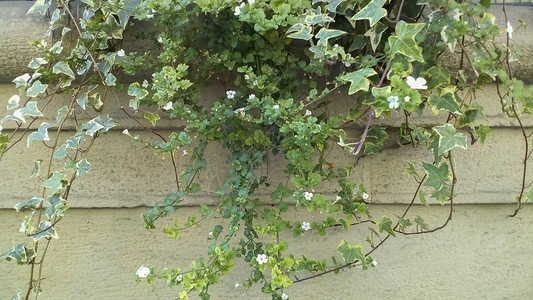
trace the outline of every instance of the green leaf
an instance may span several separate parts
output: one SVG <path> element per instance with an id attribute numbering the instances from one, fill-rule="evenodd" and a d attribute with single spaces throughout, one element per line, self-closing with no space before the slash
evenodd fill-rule
<path id="1" fill-rule="evenodd" d="M 39 57 L 37 58 L 32 58 L 32 59 L 29 64 L 28 67 L 32 69 L 37 69 L 42 65 L 47 63 L 47 61 L 43 58 Z"/>
<path id="2" fill-rule="evenodd" d="M 312 32 L 312 27 L 308 25 L 300 24 L 302 23 L 298 23 L 294 25 L 287 31 L 289 38 L 307 40 L 311 39 L 314 36 L 310 33 Z"/>
<path id="3" fill-rule="evenodd" d="M 383 216 L 381 220 L 377 223 L 378 229 L 380 233 L 385 232 L 386 232 L 392 236 L 395 237 L 395 233 L 393 230 L 392 225 L 392 221 L 389 217 L 385 216 Z"/>
<path id="4" fill-rule="evenodd" d="M 39 117 L 43 116 L 43 115 L 40 111 L 37 106 L 37 102 L 35 101 L 31 101 L 27 103 L 25 107 L 21 108 L 20 109 L 20 113 L 22 116 L 26 116 Z"/>
<path id="5" fill-rule="evenodd" d="M 330 12 L 335 13 L 337 8 L 340 4 L 341 3 L 345 1 L 346 0 L 330 0 L 326 2 L 328 2 L 327 9 Z"/>
<path id="6" fill-rule="evenodd" d="M 52 219 L 55 216 L 59 216 L 59 217 L 63 216 L 65 211 L 68 207 L 65 200 L 58 194 L 55 194 L 47 198 L 49 205 L 46 209 L 45 208 L 44 214 L 48 219 Z"/>
<path id="7" fill-rule="evenodd" d="M 440 95 L 433 95 L 429 98 L 428 103 L 436 110 L 435 113 L 439 110 L 443 110 L 458 115 L 462 115 L 463 113 L 460 108 L 453 93 L 454 87 L 448 92 L 443 93 Z"/>
<path id="8" fill-rule="evenodd" d="M 39 141 L 49 141 L 48 129 L 55 126 L 53 125 L 55 124 L 51 124 L 44 122 L 40 125 L 40 126 L 38 130 L 34 132 L 32 132 L 28 135 L 27 146 L 28 147 L 31 145 L 32 141 L 36 140 Z"/>
<path id="9" fill-rule="evenodd" d="M 155 126 L 157 121 L 161 119 L 159 115 L 155 113 L 150 113 L 148 112 L 144 114 L 144 118 L 148 120 L 149 120 L 153 127 L 154 126 Z"/>
<path id="10" fill-rule="evenodd" d="M 115 86 L 116 84 L 117 78 L 111 73 L 107 73 L 106 77 L 105 78 L 105 85 L 110 86 Z"/>
<path id="11" fill-rule="evenodd" d="M 388 40 L 391 53 L 391 57 L 394 57 L 398 52 L 404 55 L 412 61 L 415 60 L 420 62 L 424 62 L 422 54 L 422 50 L 417 43 L 415 39 L 416 34 L 420 32 L 425 26 L 423 23 L 419 23 L 409 24 L 401 20 L 396 26 L 396 33 L 390 36 Z"/>
<path id="12" fill-rule="evenodd" d="M 53 67 L 53 73 L 56 74 L 64 74 L 72 78 L 76 77 L 75 76 L 75 74 L 67 63 L 63 61 L 58 61 Z"/>
<path id="13" fill-rule="evenodd" d="M 63 159 L 67 154 L 67 146 L 66 144 L 62 144 L 55 152 L 54 151 L 53 158 L 58 159 Z"/>
<path id="14" fill-rule="evenodd" d="M 34 167 L 30 175 L 30 177 L 34 177 L 39 176 L 41 165 L 41 164 L 43 160 L 41 159 L 34 161 Z"/>
<path id="15" fill-rule="evenodd" d="M 56 238 L 57 240 L 58 236 L 57 233 L 53 227 L 51 222 L 47 221 L 41 221 L 38 227 L 38 233 L 34 234 L 31 236 L 35 242 L 41 239 L 42 238 Z"/>
<path id="16" fill-rule="evenodd" d="M 444 185 L 444 184 L 449 182 L 450 175 L 447 163 L 443 163 L 438 167 L 432 164 L 427 163 L 423 162 L 422 164 L 425 171 L 428 176 L 423 186 L 427 186 L 432 187 L 437 191 L 441 189 Z"/>
<path id="17" fill-rule="evenodd" d="M 379 20 L 387 15 L 387 10 L 383 8 L 384 3 L 385 5 L 386 0 L 373 0 L 362 9 L 354 16 L 350 19 L 354 21 L 365 19 L 369 20 L 370 24 L 370 27 L 373 27 Z"/>
<path id="18" fill-rule="evenodd" d="M 91 165 L 86 159 L 83 159 L 76 163 L 76 172 L 77 176 L 79 176 L 84 175 L 90 171 Z"/>
<path id="19" fill-rule="evenodd" d="M 371 27 L 364 35 L 370 38 L 371 46 L 374 52 L 377 48 L 381 40 L 382 34 L 389 27 L 380 22 L 375 27 Z"/>
<path id="20" fill-rule="evenodd" d="M 423 218 L 418 215 L 417 215 L 414 220 L 417 225 L 423 230 L 429 230 L 429 226 L 425 221 Z"/>
<path id="21" fill-rule="evenodd" d="M 14 206 L 14 209 L 18 212 L 20 212 L 28 209 L 33 210 L 37 209 L 40 204 L 42 203 L 43 199 L 44 198 L 33 197 L 32 199 L 28 201 L 23 203 L 19 203 Z"/>
<path id="22" fill-rule="evenodd" d="M 81 126 L 80 130 L 85 130 L 85 134 L 90 136 L 94 136 L 95 133 L 100 132 L 106 132 L 110 129 L 117 125 L 117 124 L 113 119 L 106 115 L 102 115 L 104 116 L 99 116 L 82 125 Z"/>
<path id="23" fill-rule="evenodd" d="M 368 78 L 373 75 L 378 74 L 371 68 L 362 69 L 342 75 L 339 79 L 344 80 L 350 82 L 350 86 L 348 94 L 350 95 L 355 93 L 361 90 L 368 91 L 369 89 L 370 82 Z"/>
<path id="24" fill-rule="evenodd" d="M 438 134 L 439 139 L 438 140 L 438 149 L 437 154 L 439 156 L 456 147 L 461 147 L 459 148 L 467 149 L 467 138 L 464 134 L 460 133 L 456 133 L 456 129 L 450 124 L 446 124 L 441 126 L 436 126 L 432 129 Z"/>
<path id="25" fill-rule="evenodd" d="M 304 20 L 304 24 L 313 26 L 318 24 L 323 25 L 326 23 L 334 22 L 335 20 L 331 17 L 326 14 L 314 14 L 310 15 L 306 15 Z"/>
<path id="26" fill-rule="evenodd" d="M 46 91 L 48 84 L 42 84 L 39 80 L 35 80 L 37 81 L 34 81 L 31 87 L 26 91 L 26 95 L 33 98 Z"/>
<path id="27" fill-rule="evenodd" d="M 346 263 L 351 263 L 357 260 L 361 261 L 365 261 L 365 257 L 362 251 L 362 246 L 360 245 L 351 245 L 344 240 L 342 240 L 339 245 L 338 244 L 337 250 L 341 255 L 343 259 Z"/>
<path id="28" fill-rule="evenodd" d="M 20 96 L 18 95 L 14 95 L 9 98 L 7 107 L 6 108 L 7 110 L 11 110 L 19 107 Z"/>
<path id="29" fill-rule="evenodd" d="M 64 173 L 60 171 L 57 171 L 53 173 L 51 177 L 44 181 L 41 185 L 43 187 L 49 189 L 50 194 L 57 194 L 55 193 L 66 185 L 66 177 Z"/>
<path id="30" fill-rule="evenodd" d="M 27 248 L 25 243 L 23 243 L 16 246 L 13 246 L 13 248 L 5 253 L 1 254 L 0 257 L 7 261 L 15 260 L 19 265 L 25 265 L 29 263 L 35 256 L 35 252 L 32 248 Z"/>
<path id="31" fill-rule="evenodd" d="M 480 140 L 481 144 L 483 145 L 486 139 L 487 135 L 491 134 L 493 132 L 491 128 L 489 126 L 485 125 L 481 125 L 476 129 L 475 133 L 476 135 Z"/>
<path id="32" fill-rule="evenodd" d="M 319 39 L 318 44 L 322 44 L 326 45 L 327 44 L 329 39 L 332 38 L 340 36 L 347 33 L 341 30 L 331 29 L 321 28 L 319 32 L 314 37 Z"/>
<path id="33" fill-rule="evenodd" d="M 47 13 L 49 6 L 50 8 L 50 3 L 49 1 L 41 0 L 37 0 L 28 11 L 27 14 L 30 14 L 37 13 L 41 15 L 45 15 Z"/>
<path id="34" fill-rule="evenodd" d="M 118 10 L 117 17 L 118 15 L 120 25 L 123 30 L 125 30 L 128 23 L 129 19 L 133 14 L 133 13 L 141 1 L 142 0 L 123 0 L 124 4 L 122 8 Z"/>

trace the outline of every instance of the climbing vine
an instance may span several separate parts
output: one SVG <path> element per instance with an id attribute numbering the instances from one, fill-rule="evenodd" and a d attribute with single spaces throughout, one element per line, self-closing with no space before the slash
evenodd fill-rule
<path id="1" fill-rule="evenodd" d="M 502 111 L 519 124 L 525 147 L 522 182 L 513 217 L 533 195 L 527 175 L 531 134 L 523 125 L 523 116 L 533 111 L 533 92 L 513 75 L 512 20 L 504 19 L 505 28 L 497 27 L 495 17 L 487 11 L 491 1 L 418 0 L 290 0 L 286 1 L 180 0 L 37 0 L 28 13 L 46 15 L 50 22 L 47 40 L 32 42 L 40 55 L 29 62 L 29 72 L 13 80 L 19 92 L 7 101 L 8 114 L 0 122 L 15 129 L 0 131 L 0 155 L 21 143 L 30 148 L 40 142 L 46 147 L 34 164 L 33 176 L 39 180 L 42 193 L 14 207 L 26 213 L 20 230 L 29 240 L 3 253 L 2 258 L 30 267 L 27 289 L 19 292 L 13 299 L 37 298 L 43 287 L 42 274 L 49 245 L 58 235 L 55 227 L 68 213 L 71 189 L 92 169 L 88 154 L 95 143 L 110 130 L 123 128 L 124 138 L 170 157 L 169 163 L 174 172 L 175 190 L 144 213 L 144 228 L 157 229 L 163 218 L 177 218 L 162 230 L 171 237 L 178 238 L 183 231 L 215 216 L 217 223 L 207 234 L 211 245 L 188 266 L 141 266 L 135 275 L 138 281 L 164 280 L 169 286 L 180 286 L 177 298 L 187 299 L 192 293 L 209 300 L 209 287 L 222 279 L 239 259 L 250 266 L 249 277 L 236 284 L 248 288 L 257 284 L 274 299 L 289 299 L 291 285 L 349 268 L 373 269 L 378 263 L 370 256 L 392 236 L 430 233 L 444 227 L 451 220 L 458 175 L 454 158 L 455 149 L 467 149 L 469 143 L 483 142 L 491 130 L 483 121 L 484 107 L 475 100 L 475 91 L 486 84 L 495 83 Z M 374 217 L 370 215 L 372 194 L 368 187 L 354 179 L 359 160 L 388 148 L 404 152 L 413 147 L 427 149 L 431 159 L 406 163 L 406 173 L 417 185 L 402 215 Z M 180 202 L 206 189 L 198 178 L 209 166 L 206 157 L 209 144 L 218 144 L 227 150 L 227 175 L 216 192 L 217 204 L 199 203 L 198 214 L 180 222 L 178 218 Z M 334 228 L 341 227 L 347 231 L 356 226 L 368 227 L 367 238 L 359 242 L 341 239 L 330 260 L 293 254 L 283 232 L 292 232 L 296 242 L 313 234 L 326 235 Z M 440 224 L 428 224 L 423 217 L 409 212 L 415 204 L 427 205 L 430 198 L 449 206 L 449 216 Z M 120 111 L 145 130 L 133 134 L 104 112 L 104 106 Z M 151 42 L 150 50 L 122 49 L 122 40 L 131 27 L 137 27 L 136 38 Z M 314 222 L 290 219 L 291 212 L 302 209 L 322 213 L 323 219 Z M 404 120 L 398 132 L 376 121 L 380 118 L 399 118 Z M 215 99 L 206 99 L 202 91 L 212 86 L 222 86 L 225 90 Z M 129 96 L 129 106 L 122 106 L 110 94 L 118 89 Z M 176 127 L 167 135 L 159 126 L 161 118 L 175 120 Z M 433 114 L 434 126 L 418 124 L 414 115 Z M 347 158 L 341 162 L 331 160 L 331 153 L 342 151 Z M 271 168 L 279 168 L 285 177 L 263 175 Z M 177 160 L 188 159 L 186 168 L 178 168 Z M 57 111 L 47 108 L 56 102 L 63 103 Z M 86 122 L 77 117 L 80 112 L 91 117 Z"/>

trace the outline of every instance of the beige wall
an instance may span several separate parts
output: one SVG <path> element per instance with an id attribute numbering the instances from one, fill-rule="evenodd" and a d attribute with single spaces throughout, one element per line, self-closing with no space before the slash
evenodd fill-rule
<path id="1" fill-rule="evenodd" d="M 379 262 L 378 267 L 369 271 L 347 270 L 340 276 L 328 276 L 296 285 L 288 290 L 291 299 L 533 299 L 533 240 L 530 230 L 533 225 L 533 208 L 527 205 L 515 219 L 507 217 L 514 209 L 514 196 L 519 191 L 522 142 L 520 133 L 498 109 L 492 86 L 478 93 L 478 100 L 487 106 L 488 122 L 495 131 L 483 146 L 476 144 L 467 151 L 456 151 L 459 181 L 452 223 L 437 233 L 418 236 L 401 236 L 389 241 L 372 256 Z M 74 185 L 70 199 L 72 208 L 58 226 L 60 239 L 52 241 L 44 270 L 43 299 L 172 299 L 178 289 L 171 290 L 158 284 L 155 288 L 134 282 L 134 273 L 141 264 L 183 267 L 206 250 L 208 231 L 214 226 L 213 222 L 200 225 L 193 235 L 184 234 L 178 241 L 167 238 L 160 230 L 148 231 L 142 228 L 142 215 L 150 205 L 162 200 L 172 189 L 173 179 L 168 156 L 154 156 L 152 152 L 132 143 L 121 131 L 124 127 L 134 132 L 140 128 L 114 107 L 106 107 L 109 113 L 120 122 L 121 126 L 99 138 L 89 158 L 93 170 Z M 372 202 L 371 213 L 376 216 L 397 214 L 410 199 L 415 184 L 402 174 L 407 160 L 415 160 L 428 154 L 422 149 L 401 148 L 384 152 L 360 161 L 354 176 L 369 188 Z M 23 73 L 32 52 L 26 41 L 41 38 L 46 26 L 41 19 L 24 16 L 31 2 L 3 1 L 0 6 L 0 101 L 6 101 L 15 91 L 9 80 Z M 12 210 L 13 205 L 38 193 L 38 183 L 29 178 L 33 160 L 39 159 L 41 147 L 36 143 L 29 149 L 22 144 L 0 160 L 0 253 L 23 240 L 17 230 L 23 217 Z M 289 236 L 291 251 L 327 258 L 336 253 L 335 249 L 341 239 L 354 243 L 360 241 L 366 227 L 345 231 L 339 230 L 325 238 L 309 233 L 296 240 Z M 208 152 L 209 169 L 200 177 L 207 193 L 185 201 L 188 206 L 179 209 L 180 220 L 196 212 L 198 203 L 214 204 L 216 198 L 210 192 L 216 191 L 224 177 L 225 159 L 221 147 L 211 145 Z M 212 299 L 269 299 L 258 292 L 259 285 L 248 291 L 234 288 L 235 281 L 245 280 L 248 270 L 239 264 L 224 281 L 213 289 Z M 25 289 L 29 268 L 0 261 L 0 299 L 8 299 L 18 288 Z M 429 207 L 416 207 L 414 214 L 424 215 L 431 227 L 439 226 L 446 218 L 449 207 L 436 205 Z M 515 33 L 514 42 L 525 54 L 533 55 L 533 32 Z M 530 82 L 533 77 L 533 57 L 525 56 L 517 74 Z M 294 219 L 309 221 L 320 220 L 321 214 L 294 209 L 291 213 Z M 509 8 L 512 18 L 533 19 L 533 8 Z M 354 163 L 354 157 L 340 151 L 331 154 L 332 161 Z M 223 95 L 223 90 L 216 85 L 204 93 L 207 99 Z M 333 110 L 342 110 L 350 99 L 341 97 L 334 105 Z M 348 129 L 348 136 L 355 140 L 360 132 L 360 126 Z M 377 121 L 395 127 L 400 124 L 399 118 Z M 163 119 L 161 123 L 168 131 L 180 125 Z M 432 122 L 429 114 L 415 121 L 429 126 Z M 273 178 L 283 178 L 283 174 L 274 168 L 268 171 Z M 128 101 L 126 94 L 117 93 L 115 97 L 124 104 Z M 180 157 L 179 166 L 186 164 L 186 157 Z M 526 119 L 527 125 L 533 128 L 533 119 Z M 0 115 L 4 115 L 4 104 L 0 104 Z M 171 218 L 159 224 L 171 223 Z"/>

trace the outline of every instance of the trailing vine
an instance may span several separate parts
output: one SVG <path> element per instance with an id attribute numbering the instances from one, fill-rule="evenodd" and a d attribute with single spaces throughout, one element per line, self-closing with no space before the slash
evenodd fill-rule
<path id="1" fill-rule="evenodd" d="M 527 175 L 531 136 L 522 120 L 533 111 L 533 92 L 513 75 L 512 26 L 503 6 L 506 28 L 499 28 L 486 0 L 472 1 L 334 0 L 242 1 L 218 0 L 37 0 L 28 13 L 48 15 L 51 23 L 47 35 L 52 44 L 40 40 L 32 43 L 41 55 L 30 60 L 29 71 L 13 80 L 19 92 L 8 100 L 8 114 L 0 122 L 13 129 L 9 134 L 0 126 L 0 157 L 25 140 L 27 147 L 43 142 L 46 149 L 35 162 L 33 176 L 40 181 L 41 194 L 14 206 L 17 211 L 27 212 L 20 230 L 32 241 L 22 243 L 2 254 L 3 259 L 30 267 L 27 289 L 18 293 L 13 299 L 37 298 L 43 287 L 42 274 L 49 243 L 58 236 L 56 228 L 75 199 L 68 197 L 75 181 L 91 171 L 90 150 L 106 132 L 122 127 L 104 111 L 103 107 L 119 110 L 144 130 L 136 134 L 123 127 L 124 138 L 154 150 L 157 155 L 169 155 L 176 190 L 146 212 L 143 225 L 149 230 L 161 225 L 162 219 L 176 214 L 182 201 L 206 189 L 199 178 L 209 166 L 206 158 L 211 144 L 219 144 L 227 151 L 227 175 L 216 192 L 216 205 L 198 202 L 199 214 L 163 227 L 164 232 L 174 238 L 203 221 L 218 216 L 217 223 L 207 235 L 211 245 L 187 268 L 176 266 L 140 266 L 135 279 L 163 280 L 170 286 L 180 286 L 179 299 L 187 299 L 193 292 L 208 300 L 210 286 L 220 281 L 240 258 L 250 267 L 249 277 L 236 284 L 248 288 L 256 284 L 274 299 L 289 299 L 291 285 L 349 268 L 372 269 L 378 263 L 370 256 L 392 236 L 432 233 L 446 226 L 452 217 L 458 175 L 454 157 L 457 148 L 467 149 L 468 143 L 483 142 L 491 130 L 484 122 L 484 107 L 475 100 L 475 92 L 486 84 L 495 83 L 502 111 L 517 122 L 524 139 L 523 171 L 514 217 L 533 195 Z M 413 178 L 415 189 L 401 216 L 376 218 L 370 215 L 372 194 L 368 186 L 356 181 L 357 161 L 388 148 L 398 152 L 423 147 L 432 158 L 408 163 L 405 173 Z M 296 242 L 313 234 L 326 235 L 334 228 L 350 229 L 357 226 L 368 226 L 367 239 L 357 242 L 341 239 L 330 260 L 293 254 L 283 232 L 292 232 Z M 449 206 L 449 214 L 441 224 L 431 225 L 410 210 L 416 204 L 428 205 L 429 199 Z M 136 37 L 152 40 L 151 52 L 122 49 L 122 40 L 132 25 L 144 30 Z M 290 219 L 291 213 L 301 210 L 321 213 L 323 218 L 314 222 Z M 379 118 L 399 118 L 404 120 L 398 132 L 380 123 Z M 225 89 L 216 99 L 206 99 L 203 90 L 219 85 Z M 123 106 L 109 94 L 118 89 L 129 96 L 129 106 Z M 176 121 L 168 137 L 158 123 L 162 118 Z M 434 125 L 420 124 L 414 115 L 434 115 Z M 345 165 L 331 159 L 331 154 L 343 151 Z M 51 102 L 65 102 L 59 110 L 48 109 Z M 179 170 L 177 160 L 188 159 L 188 166 Z M 77 118 L 80 111 L 91 117 L 86 122 Z M 458 60 L 456 67 L 448 62 Z"/>

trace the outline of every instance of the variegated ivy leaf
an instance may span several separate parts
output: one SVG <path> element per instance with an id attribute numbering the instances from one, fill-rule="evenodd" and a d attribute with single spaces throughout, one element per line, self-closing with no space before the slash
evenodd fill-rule
<path id="1" fill-rule="evenodd" d="M 354 21 L 358 20 L 367 19 L 370 23 L 370 27 L 373 27 L 379 20 L 387 15 L 387 10 L 383 8 L 384 3 L 385 5 L 386 0 L 373 0 L 350 19 L 354 20 Z"/>
<path id="2" fill-rule="evenodd" d="M 49 189 L 50 194 L 56 194 L 58 190 L 62 189 L 67 183 L 66 179 L 66 175 L 62 172 L 61 171 L 57 171 L 53 173 L 51 177 L 44 181 L 41 185 L 43 187 Z"/>
<path id="3" fill-rule="evenodd" d="M 66 206 L 66 202 L 59 194 L 55 194 L 47 198 L 47 200 L 49 204 L 49 206 L 45 209 L 44 214 L 48 219 L 52 219 L 55 215 L 60 217 L 64 215 L 64 213 L 68 208 L 67 204 Z"/>
<path id="4" fill-rule="evenodd" d="M 24 74 L 19 76 L 15 78 L 12 82 L 15 83 L 17 88 L 24 86 L 26 86 L 31 78 L 31 76 L 27 73 Z"/>
<path id="5" fill-rule="evenodd" d="M 319 40 L 317 44 L 322 44 L 326 45 L 327 44 L 329 39 L 340 36 L 347 33 L 341 30 L 331 29 L 321 28 L 320 31 L 314 36 Z"/>
<path id="6" fill-rule="evenodd" d="M 10 97 L 8 101 L 7 110 L 11 110 L 19 107 L 20 96 L 18 95 L 14 95 Z"/>
<path id="7" fill-rule="evenodd" d="M 41 141 L 49 141 L 48 129 L 55 126 L 56 125 L 44 122 L 42 122 L 38 130 L 29 134 L 28 137 L 27 143 L 27 147 L 29 147 L 34 140 Z"/>
<path id="8" fill-rule="evenodd" d="M 396 30 L 395 34 L 390 36 L 388 40 L 391 53 L 391 57 L 398 53 L 405 55 L 409 60 L 414 61 L 424 62 L 422 54 L 422 50 L 416 41 L 415 36 L 426 26 L 422 23 L 409 24 L 401 20 L 396 26 Z"/>
<path id="9" fill-rule="evenodd" d="M 84 175 L 90 171 L 91 165 L 86 159 L 83 159 L 76 163 L 76 172 L 77 176 L 79 176 Z"/>
<path id="10" fill-rule="evenodd" d="M 31 236 L 35 242 L 41 239 L 42 238 L 53 238 L 57 239 L 58 238 L 58 234 L 57 233 L 53 227 L 51 222 L 47 221 L 41 221 L 38 227 L 38 229 L 37 233 L 31 235 Z"/>
<path id="11" fill-rule="evenodd" d="M 27 14 L 37 13 L 41 15 L 45 15 L 47 13 L 48 9 L 50 6 L 50 1 L 41 0 L 37 0 L 28 11 Z"/>
<path id="12" fill-rule="evenodd" d="M 12 247 L 13 248 L 5 253 L 1 254 L 0 257 L 7 261 L 15 260 L 19 265 L 25 265 L 29 263 L 35 256 L 35 252 L 32 248 L 27 248 L 25 243 L 23 243 Z"/>
<path id="13" fill-rule="evenodd" d="M 287 31 L 287 33 L 289 38 L 307 40 L 311 39 L 314 36 L 310 33 L 312 32 L 312 27 L 308 25 L 298 23 L 294 25 Z"/>
<path id="14" fill-rule="evenodd" d="M 350 86 L 348 94 L 350 95 L 355 93 L 361 90 L 368 91 L 370 83 L 368 77 L 377 74 L 372 68 L 365 68 L 359 70 L 342 75 L 339 79 L 350 82 Z"/>
<path id="15" fill-rule="evenodd" d="M 40 94 L 45 92 L 48 86 L 48 84 L 42 84 L 40 80 L 37 80 L 33 82 L 30 88 L 29 87 L 25 94 L 29 97 L 36 97 Z"/>
<path id="16" fill-rule="evenodd" d="M 362 246 L 360 245 L 351 245 L 343 239 L 339 245 L 338 244 L 337 250 L 341 255 L 343 259 L 346 263 L 351 263 L 357 260 L 361 261 L 365 261 L 365 257 L 362 251 Z"/>
<path id="17" fill-rule="evenodd" d="M 30 62 L 28 66 L 29 68 L 33 69 L 37 69 L 42 65 L 47 63 L 47 61 L 43 58 L 39 57 L 37 58 L 33 58 Z"/>
<path id="18" fill-rule="evenodd" d="M 454 148 L 459 147 L 463 149 L 467 149 L 467 137 L 462 133 L 456 133 L 456 129 L 450 124 L 446 124 L 441 126 L 436 126 L 432 129 L 438 134 L 438 148 L 437 155 L 442 155 Z"/>
<path id="19" fill-rule="evenodd" d="M 117 125 L 117 124 L 112 118 L 108 118 L 110 117 L 106 115 L 104 116 L 99 116 L 91 120 L 85 124 L 81 125 L 81 130 L 85 130 L 85 133 L 90 136 L 94 136 L 95 133 L 100 131 L 102 132 L 106 132 L 110 129 Z"/>
<path id="20" fill-rule="evenodd" d="M 42 202 L 43 200 L 43 198 L 33 197 L 32 199 L 27 201 L 28 202 L 19 203 L 14 206 L 14 209 L 18 212 L 20 212 L 28 209 L 33 210 L 37 209 Z"/>
<path id="21" fill-rule="evenodd" d="M 67 63 L 63 61 L 58 61 L 53 67 L 53 73 L 56 74 L 63 74 L 73 78 L 75 77 L 75 74 Z"/>

